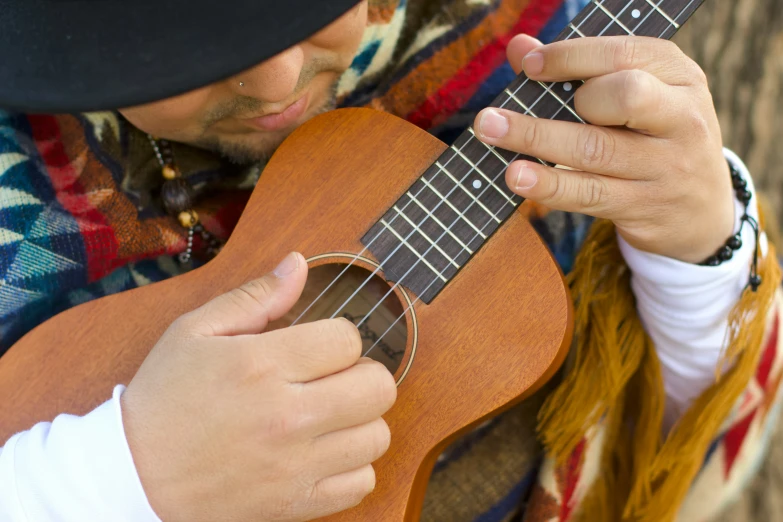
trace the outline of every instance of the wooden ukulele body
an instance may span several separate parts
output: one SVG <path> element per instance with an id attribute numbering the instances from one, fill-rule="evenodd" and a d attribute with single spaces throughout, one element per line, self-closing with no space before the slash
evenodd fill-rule
<path id="1" fill-rule="evenodd" d="M 172 279 L 84 304 L 65 312 L 30 332 L 0 359 L 0 441 L 60 413 L 85 414 L 107 399 L 116 383 L 127 384 L 168 325 L 179 316 L 218 295 L 270 271 L 287 252 L 299 251 L 309 258 L 332 252 L 358 253 L 364 248 L 358 240 L 442 152 L 446 146 L 425 132 L 397 118 L 364 108 L 328 112 L 303 125 L 281 146 L 265 170 L 236 229 L 221 254 L 204 267 Z M 418 519 L 427 481 L 436 458 L 451 440 L 480 422 L 528 396 L 551 377 L 563 361 L 571 338 L 571 305 L 563 277 L 544 244 L 523 216 L 516 212 L 430 305 L 416 302 L 416 355 L 399 387 L 398 402 L 385 417 L 392 431 L 392 447 L 377 464 L 377 489 L 357 507 L 334 516 L 329 520 L 397 521 Z"/>

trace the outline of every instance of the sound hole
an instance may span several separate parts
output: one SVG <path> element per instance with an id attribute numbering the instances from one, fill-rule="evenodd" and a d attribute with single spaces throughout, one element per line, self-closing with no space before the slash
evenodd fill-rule
<path id="1" fill-rule="evenodd" d="M 310 267 L 307 283 L 301 298 L 295 306 L 283 319 L 276 321 L 273 327 L 282 327 L 290 325 L 309 307 L 307 311 L 297 324 L 333 317 L 343 317 L 353 322 L 358 328 L 363 342 L 363 354 L 385 365 L 394 375 L 405 358 L 408 333 L 404 307 L 395 292 L 389 292 L 391 285 L 362 266 L 352 265 L 343 273 L 348 263 L 330 263 Z"/>

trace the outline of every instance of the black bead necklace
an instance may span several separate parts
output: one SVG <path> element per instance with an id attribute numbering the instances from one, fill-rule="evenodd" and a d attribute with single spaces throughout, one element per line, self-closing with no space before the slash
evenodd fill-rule
<path id="1" fill-rule="evenodd" d="M 205 253 L 210 259 L 217 255 L 222 247 L 222 242 L 206 230 L 200 222 L 198 214 L 193 208 L 193 190 L 174 162 L 173 154 L 169 142 L 164 139 L 157 139 L 148 133 L 148 137 L 160 165 L 164 182 L 161 188 L 161 196 L 164 208 L 169 215 L 176 217 L 182 227 L 187 230 L 187 243 L 186 250 L 178 255 L 178 260 L 184 265 L 192 259 L 194 234 L 198 234 L 206 246 Z"/>
<path id="2" fill-rule="evenodd" d="M 705 266 L 717 266 L 729 260 L 733 257 L 733 253 L 742 247 L 741 232 L 746 222 L 753 230 L 755 243 L 753 261 L 751 267 L 748 285 L 755 292 L 761 284 L 762 280 L 758 273 L 758 248 L 760 232 L 760 228 L 758 223 L 748 212 L 749 204 L 752 199 L 752 195 L 747 188 L 747 183 L 738 170 L 729 160 L 728 162 L 732 180 L 732 184 L 736 194 L 737 199 L 741 202 L 744 208 L 744 213 L 740 220 L 740 230 L 734 235 L 730 237 L 720 249 L 701 264 Z"/>

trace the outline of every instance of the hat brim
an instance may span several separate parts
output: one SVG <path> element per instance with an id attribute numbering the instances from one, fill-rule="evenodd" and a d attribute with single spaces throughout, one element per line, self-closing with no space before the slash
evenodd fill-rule
<path id="1" fill-rule="evenodd" d="M 66 3 L 48 0 L 0 0 L 0 108 L 30 112 L 64 113 L 114 109 L 142 104 L 174 96 L 232 76 L 306 39 L 358 4 L 359 0 L 138 0 L 72 0 Z"/>

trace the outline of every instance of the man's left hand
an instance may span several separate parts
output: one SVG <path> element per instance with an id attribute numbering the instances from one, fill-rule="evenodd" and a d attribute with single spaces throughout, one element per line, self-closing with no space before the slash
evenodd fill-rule
<path id="1" fill-rule="evenodd" d="M 576 39 L 543 46 L 535 39 L 522 35 L 512 40 L 506 53 L 516 72 L 524 71 L 532 81 L 555 82 L 586 80 L 575 94 L 575 110 L 590 125 L 541 119 L 502 109 L 484 109 L 475 120 L 475 129 L 483 142 L 574 169 L 549 168 L 537 162 L 515 161 L 507 168 L 506 181 L 513 192 L 554 209 L 581 213 L 613 220 L 623 238 L 637 249 L 697 264 L 716 252 L 733 232 L 734 220 L 733 188 L 723 153 L 720 129 L 705 75 L 699 67 L 670 42 L 652 38 L 630 37 L 609 37 Z"/>

